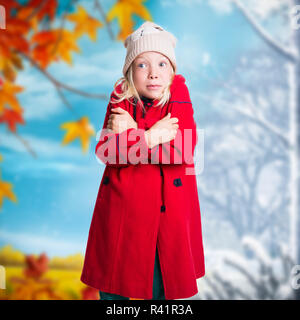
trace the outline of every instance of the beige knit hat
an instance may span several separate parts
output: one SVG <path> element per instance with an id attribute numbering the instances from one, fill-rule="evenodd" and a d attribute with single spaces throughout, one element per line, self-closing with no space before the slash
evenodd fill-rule
<path id="1" fill-rule="evenodd" d="M 174 35 L 169 32 L 165 30 L 160 26 L 150 21 L 146 21 L 134 32 L 128 36 L 125 40 L 124 45 L 126 49 L 127 47 L 127 52 L 123 69 L 124 77 L 130 65 L 138 55 L 144 52 L 149 51 L 155 51 L 163 54 L 168 57 L 172 64 L 176 75 L 176 64 L 175 51 L 174 49 L 176 45 L 177 40 Z"/>

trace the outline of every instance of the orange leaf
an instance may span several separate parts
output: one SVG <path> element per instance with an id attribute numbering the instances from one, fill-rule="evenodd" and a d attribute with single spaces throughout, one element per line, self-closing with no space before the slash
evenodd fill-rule
<path id="1" fill-rule="evenodd" d="M 29 45 L 27 41 L 26 36 L 30 29 L 30 22 L 24 21 L 14 18 L 7 18 L 6 21 L 6 29 L 0 29 L 0 54 L 4 55 L 9 57 L 11 51 L 14 50 L 20 51 L 26 54 L 29 50 Z"/>
<path id="2" fill-rule="evenodd" d="M 13 81 L 15 81 L 16 75 L 16 70 L 20 70 L 23 69 L 23 64 L 21 59 L 20 56 L 12 52 L 11 52 L 9 56 L 10 57 L 7 57 L 0 55 L 0 72 L 1 70 L 3 74 L 6 79 L 12 82 Z"/>
<path id="3" fill-rule="evenodd" d="M 11 201 L 16 202 L 17 202 L 17 199 L 15 195 L 12 191 L 12 184 L 4 181 L 0 180 L 0 208 L 2 208 L 3 202 L 3 198 L 6 197 L 10 199 Z"/>
<path id="4" fill-rule="evenodd" d="M 8 126 L 11 132 L 16 132 L 16 123 L 20 123 L 23 124 L 25 123 L 21 113 L 13 110 L 8 109 L 4 109 L 3 113 L 0 116 L 0 123 L 3 122 L 5 122 Z"/>
<path id="5" fill-rule="evenodd" d="M 37 258 L 32 255 L 26 255 L 25 260 L 27 267 L 24 271 L 24 273 L 27 277 L 34 278 L 38 278 L 42 276 L 48 269 L 48 265 L 49 259 L 45 253 L 43 253 Z"/>
<path id="6" fill-rule="evenodd" d="M 37 9 L 35 8 L 26 6 L 22 6 L 18 11 L 16 16 L 18 19 L 27 21 L 30 23 L 30 27 L 37 33 L 39 20 L 37 14 L 36 15 Z"/>
<path id="7" fill-rule="evenodd" d="M 142 3 L 145 0 L 128 0 L 126 1 L 122 0 L 118 0 L 108 13 L 107 15 L 107 19 L 109 22 L 116 18 L 117 18 L 121 29 L 118 35 L 118 40 L 125 40 L 128 35 L 134 31 L 133 27 L 134 25 L 132 18 L 133 13 L 134 14 L 145 20 L 152 21 L 152 18 L 150 13 L 147 9 Z"/>
<path id="8" fill-rule="evenodd" d="M 36 34 L 32 38 L 32 42 L 36 44 L 32 52 L 33 59 L 37 61 L 41 66 L 42 68 L 46 68 L 51 62 L 56 61 L 60 58 L 70 64 L 72 63 L 72 58 L 70 52 L 71 51 L 81 52 L 76 43 L 76 39 L 75 35 L 71 32 L 67 30 L 61 29 L 46 31 L 42 31 Z"/>

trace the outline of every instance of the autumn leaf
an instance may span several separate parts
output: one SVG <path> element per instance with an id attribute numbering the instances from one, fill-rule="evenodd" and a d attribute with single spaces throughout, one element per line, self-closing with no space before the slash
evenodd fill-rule
<path id="1" fill-rule="evenodd" d="M 142 3 L 145 0 L 118 0 L 108 13 L 107 15 L 107 19 L 109 22 L 116 18 L 117 18 L 120 26 L 120 32 L 118 35 L 118 40 L 125 40 L 128 35 L 134 31 L 134 24 L 132 19 L 132 15 L 135 14 L 141 18 L 145 20 L 152 21 L 152 18 L 149 11 L 147 9 Z"/>
<path id="2" fill-rule="evenodd" d="M 25 122 L 21 113 L 14 110 L 12 110 L 5 108 L 3 112 L 0 116 L 0 123 L 3 122 L 5 122 L 10 130 L 10 131 L 15 132 L 16 132 L 16 124 L 19 123 L 24 124 Z M 23 113 L 23 110 L 22 111 Z"/>
<path id="3" fill-rule="evenodd" d="M 75 34 L 67 30 L 56 29 L 58 30 L 42 31 L 36 34 L 32 37 L 32 41 L 35 45 L 35 46 L 32 52 L 33 59 L 37 61 L 41 66 L 42 68 L 46 68 L 52 61 L 58 61 L 60 58 L 70 64 L 72 64 L 72 57 L 70 53 L 71 50 L 78 52 L 80 52 L 80 48 L 76 45 L 76 39 Z"/>
<path id="4" fill-rule="evenodd" d="M 79 138 L 82 146 L 83 151 L 85 152 L 87 151 L 89 146 L 90 136 L 95 135 L 95 131 L 93 127 L 89 122 L 88 117 L 84 116 L 80 120 L 73 122 L 66 122 L 61 125 L 60 128 L 63 129 L 67 130 L 67 131 L 62 142 L 62 146 L 68 144 L 77 138 Z"/>
<path id="5" fill-rule="evenodd" d="M 51 21 L 52 20 L 54 19 L 57 8 L 57 0 L 46 0 L 48 1 L 42 0 L 31 0 L 26 4 L 26 8 L 27 7 L 33 8 L 36 12 L 36 15 L 39 21 L 41 21 L 44 17 L 48 17 Z"/>
<path id="6" fill-rule="evenodd" d="M 41 277 L 48 269 L 48 267 L 49 259 L 45 253 L 43 253 L 37 258 L 32 255 L 26 255 L 25 260 L 27 266 L 28 267 L 24 269 L 24 274 L 26 277 L 37 278 Z"/>
<path id="7" fill-rule="evenodd" d="M 15 195 L 12 191 L 12 184 L 8 182 L 3 182 L 5 181 L 0 180 L 0 208 L 2 208 L 3 202 L 3 198 L 6 197 L 12 201 L 15 202 L 17 202 L 17 199 Z"/>
<path id="8" fill-rule="evenodd" d="M 36 11 L 37 9 L 33 7 L 29 7 L 27 4 L 26 6 L 22 6 L 17 12 L 16 17 L 21 20 L 27 20 L 30 25 L 31 29 L 33 29 L 35 33 L 36 32 L 38 31 L 38 27 L 39 21 L 38 14 L 37 16 Z"/>
<path id="9" fill-rule="evenodd" d="M 15 72 L 18 70 L 22 70 L 23 68 L 23 64 L 21 59 L 20 56 L 12 52 L 8 58 L 2 55 L 0 55 L 0 72 L 1 70 L 3 74 L 6 79 L 13 82 L 14 81 L 15 81 L 17 73 Z"/>
<path id="10" fill-rule="evenodd" d="M 19 103 L 15 95 L 23 91 L 23 88 L 19 86 L 15 85 L 12 82 L 6 81 L 0 87 L 0 113 L 2 113 L 5 107 L 8 106 L 17 112 L 22 112 L 22 108 Z"/>
<path id="11" fill-rule="evenodd" d="M 97 28 L 99 28 L 103 26 L 101 22 L 94 18 L 90 16 L 82 6 L 78 6 L 78 12 L 71 14 L 69 14 L 66 18 L 70 21 L 75 23 L 76 24 L 74 32 L 76 37 L 80 37 L 83 33 L 87 33 L 92 41 L 96 41 L 97 33 Z"/>
<path id="12" fill-rule="evenodd" d="M 2 30 L 0 28 L 0 70 L 4 76 L 7 80 L 14 81 L 16 77 L 16 71 L 22 69 L 22 62 L 20 56 L 16 53 L 20 53 L 27 54 L 29 51 L 29 44 L 27 38 L 26 38 L 30 29 L 30 22 L 13 17 L 11 17 L 9 13 L 6 22 L 6 29 Z"/>
<path id="13" fill-rule="evenodd" d="M 0 55 L 2 55 L 8 59 L 10 59 L 11 53 L 15 50 L 26 54 L 29 50 L 29 44 L 26 38 L 27 34 L 30 29 L 30 25 L 27 21 L 23 21 L 15 18 L 8 18 L 6 21 L 6 29 L 0 29 Z"/>

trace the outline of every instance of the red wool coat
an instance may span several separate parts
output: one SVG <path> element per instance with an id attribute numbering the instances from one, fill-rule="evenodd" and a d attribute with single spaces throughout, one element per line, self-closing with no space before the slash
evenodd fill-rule
<path id="1" fill-rule="evenodd" d="M 156 106 L 157 100 L 145 106 L 147 112 L 143 113 L 141 108 L 135 102 L 123 101 L 117 104 L 109 103 L 100 139 L 96 147 L 96 154 L 106 165 L 100 185 L 90 227 L 81 279 L 83 283 L 102 291 L 139 299 L 152 299 L 152 292 L 156 246 L 157 246 L 166 300 L 188 298 L 198 293 L 196 279 L 204 276 L 205 271 L 199 200 L 195 175 L 186 174 L 186 168 L 194 170 L 193 154 L 197 141 L 196 125 L 193 116 L 193 109 L 185 79 L 182 75 L 175 75 L 170 89 L 172 98 L 161 108 Z M 145 141 L 144 132 L 160 119 L 166 116 L 168 112 L 179 119 L 177 135 L 172 141 L 149 149 Z M 113 107 L 121 107 L 128 111 L 138 124 L 138 129 L 131 128 L 119 134 L 110 133 L 104 134 L 110 112 Z M 185 147 L 188 143 L 192 147 L 192 157 L 185 156 Z M 134 163 L 123 162 L 133 154 L 139 156 Z M 175 143 L 180 131 L 182 136 L 182 146 Z M 115 89 L 120 92 L 121 84 Z M 113 91 L 111 97 L 115 96 Z"/>

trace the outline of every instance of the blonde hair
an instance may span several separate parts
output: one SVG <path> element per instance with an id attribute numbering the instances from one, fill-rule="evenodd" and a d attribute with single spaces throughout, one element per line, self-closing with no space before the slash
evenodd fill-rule
<path id="1" fill-rule="evenodd" d="M 134 84 L 133 77 L 133 62 L 129 67 L 124 77 L 119 78 L 114 85 L 114 94 L 119 98 L 117 99 L 112 98 L 110 101 L 112 103 L 118 103 L 126 99 L 131 103 L 137 103 L 142 109 L 145 113 L 145 108 L 139 94 L 136 89 Z M 175 74 L 173 66 L 172 67 L 173 73 L 170 82 L 163 91 L 161 95 L 158 99 L 154 99 L 159 101 L 156 107 L 163 107 L 169 100 L 171 96 L 170 92 L 170 88 L 174 78 Z M 118 93 L 115 88 L 120 84 L 121 82 L 121 93 Z"/>

